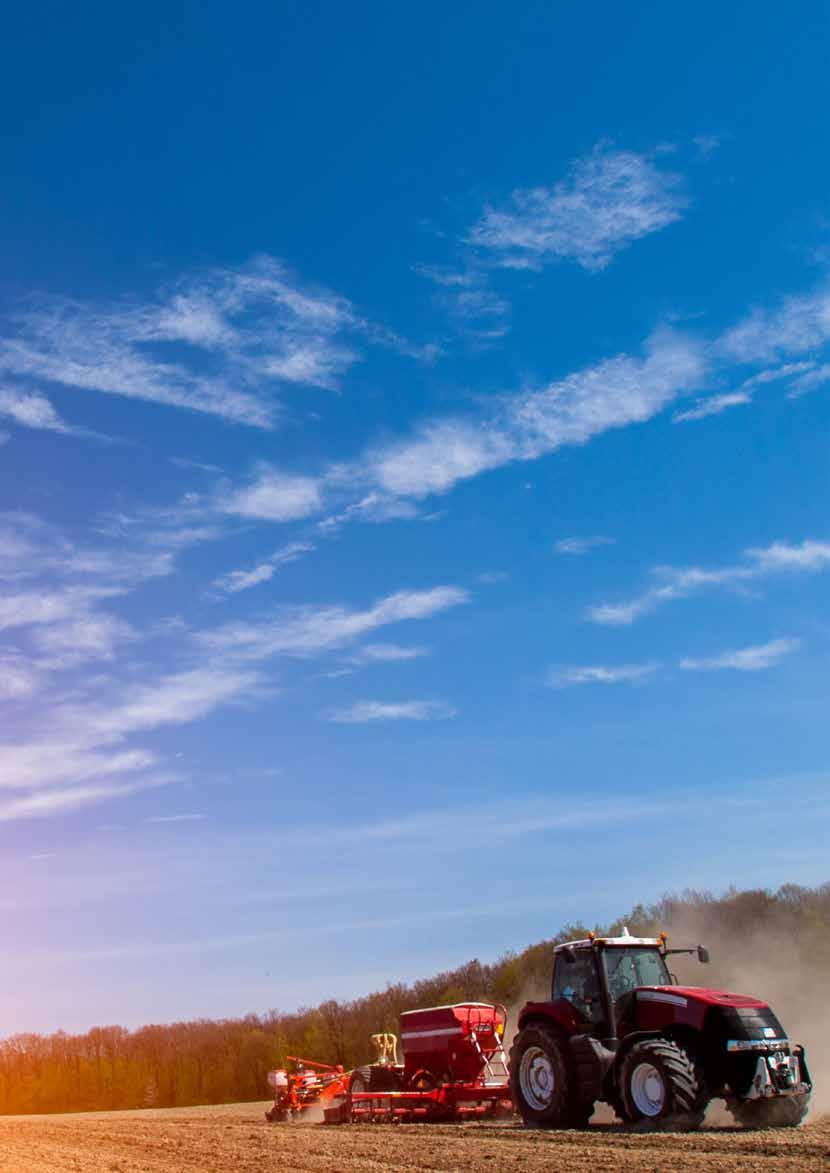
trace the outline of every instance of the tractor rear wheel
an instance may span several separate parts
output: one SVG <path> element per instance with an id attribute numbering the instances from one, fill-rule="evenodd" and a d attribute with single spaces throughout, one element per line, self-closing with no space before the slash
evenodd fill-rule
<path id="1" fill-rule="evenodd" d="M 796 1127 L 800 1124 L 806 1115 L 809 1103 L 809 1094 L 801 1094 L 760 1100 L 738 1101 L 729 1104 L 730 1110 L 737 1122 L 747 1128 L 760 1129 Z"/>
<path id="2" fill-rule="evenodd" d="M 668 1039 L 649 1039 L 634 1045 L 624 1058 L 619 1077 L 620 1100 L 615 1106 L 628 1122 L 650 1123 L 662 1127 L 677 1127 L 685 1130 L 697 1128 L 703 1121 L 707 1099 L 703 1082 L 694 1062 L 683 1048 Z"/>
<path id="3" fill-rule="evenodd" d="M 516 1037 L 511 1048 L 509 1064 L 511 1093 L 516 1110 L 521 1116 L 526 1127 L 563 1128 L 579 1127 L 583 1120 L 574 1093 L 574 1082 L 571 1076 L 565 1043 L 553 1027 L 538 1023 L 523 1028 Z"/>

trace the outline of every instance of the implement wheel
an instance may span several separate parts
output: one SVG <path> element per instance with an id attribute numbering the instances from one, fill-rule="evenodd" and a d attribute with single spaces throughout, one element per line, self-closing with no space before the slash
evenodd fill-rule
<path id="1" fill-rule="evenodd" d="M 556 1029 L 542 1022 L 524 1028 L 519 1032 L 511 1048 L 509 1064 L 511 1093 L 516 1110 L 521 1116 L 526 1127 L 561 1128 L 578 1127 L 581 1122 L 579 1108 L 574 1099 L 574 1091 L 565 1044 Z"/>

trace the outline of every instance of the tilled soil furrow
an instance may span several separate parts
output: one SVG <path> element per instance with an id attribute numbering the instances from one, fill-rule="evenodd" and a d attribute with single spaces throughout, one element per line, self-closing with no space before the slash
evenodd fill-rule
<path id="1" fill-rule="evenodd" d="M 603 1169 L 684 1173 L 728 1173 L 749 1168 L 782 1172 L 827 1169 L 830 1164 L 830 1118 L 826 1117 L 797 1130 L 750 1132 L 730 1127 L 708 1129 L 693 1133 L 638 1133 L 603 1124 L 581 1132 L 528 1131 L 516 1126 L 473 1125 L 347 1126 L 329 1129 L 313 1125 L 265 1125 L 259 1104 L 220 1107 L 64 1116 L 0 1118 L 0 1170 L 4 1173 L 280 1173 L 482 1173 L 513 1169 L 535 1173 L 563 1167 L 574 1173 L 595 1173 Z"/>

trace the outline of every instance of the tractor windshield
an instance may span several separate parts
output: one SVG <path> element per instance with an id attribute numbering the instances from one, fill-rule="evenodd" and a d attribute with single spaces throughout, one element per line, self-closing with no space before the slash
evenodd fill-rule
<path id="1" fill-rule="evenodd" d="M 664 959 L 657 948 L 637 946 L 615 946 L 605 950 L 603 955 L 609 993 L 614 1001 L 635 988 L 642 986 L 665 985 L 671 984 L 671 978 Z"/>

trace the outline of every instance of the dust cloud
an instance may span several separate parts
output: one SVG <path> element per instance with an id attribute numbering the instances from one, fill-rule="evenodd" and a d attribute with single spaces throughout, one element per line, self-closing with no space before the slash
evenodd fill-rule
<path id="1" fill-rule="evenodd" d="M 781 929 L 742 927 L 740 935 L 726 933 L 722 927 L 708 919 L 705 909 L 691 912 L 680 920 L 664 926 L 669 935 L 669 947 L 703 944 L 710 950 L 711 963 L 704 967 L 693 957 L 669 957 L 671 966 L 681 984 L 708 986 L 758 997 L 770 1005 L 790 1039 L 805 1046 L 807 1061 L 814 1087 L 810 1110 L 811 1118 L 830 1110 L 830 1013 L 828 1009 L 827 988 L 830 977 L 830 955 L 825 952 L 816 957 L 804 956 L 794 935 Z"/>

